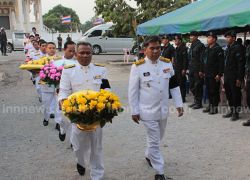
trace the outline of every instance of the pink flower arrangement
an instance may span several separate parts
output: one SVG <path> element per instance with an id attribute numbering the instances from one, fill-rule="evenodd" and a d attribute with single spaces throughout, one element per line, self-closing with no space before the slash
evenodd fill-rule
<path id="1" fill-rule="evenodd" d="M 49 86 L 54 85 L 56 87 L 58 87 L 61 77 L 62 71 L 64 68 L 63 66 L 57 67 L 53 64 L 52 63 L 50 64 L 44 65 L 41 69 L 40 74 L 39 72 L 40 79 L 49 85 Z"/>

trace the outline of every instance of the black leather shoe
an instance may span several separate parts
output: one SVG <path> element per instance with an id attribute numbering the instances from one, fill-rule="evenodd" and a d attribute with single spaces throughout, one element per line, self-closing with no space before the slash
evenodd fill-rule
<path id="1" fill-rule="evenodd" d="M 250 126 L 250 119 L 248 120 L 241 125 L 245 126 Z"/>
<path id="2" fill-rule="evenodd" d="M 210 111 L 210 106 L 206 107 L 203 111 L 203 113 L 209 113 Z"/>
<path id="3" fill-rule="evenodd" d="M 192 104 L 190 104 L 189 107 L 191 108 L 195 106 L 197 104 L 194 103 Z"/>
<path id="4" fill-rule="evenodd" d="M 233 114 L 231 118 L 231 121 L 235 121 L 239 120 L 239 115 L 237 114 Z"/>
<path id="5" fill-rule="evenodd" d="M 43 121 L 43 125 L 46 126 L 48 126 L 49 123 L 50 122 L 44 119 Z"/>
<path id="6" fill-rule="evenodd" d="M 65 134 L 61 134 L 60 130 L 59 133 L 59 137 L 60 141 L 64 142 L 62 141 L 64 141 L 66 137 L 66 132 Z"/>
<path id="7" fill-rule="evenodd" d="M 150 159 L 146 157 L 147 158 L 145 158 L 149 166 L 152 167 L 152 165 Z"/>
<path id="8" fill-rule="evenodd" d="M 224 118 L 228 118 L 232 117 L 232 113 L 230 112 L 222 116 Z"/>
<path id="9" fill-rule="evenodd" d="M 212 107 L 209 112 L 210 115 L 217 114 L 218 112 L 218 108 L 216 107 Z"/>
<path id="10" fill-rule="evenodd" d="M 55 118 L 55 115 L 54 114 L 50 114 L 50 118 L 53 119 Z"/>
<path id="11" fill-rule="evenodd" d="M 60 126 L 57 122 L 56 124 L 55 129 L 59 131 L 60 133 Z"/>
<path id="12" fill-rule="evenodd" d="M 85 174 L 85 168 L 80 165 L 81 164 L 77 164 L 77 170 L 79 174 L 79 175 L 84 176 Z"/>
<path id="13" fill-rule="evenodd" d="M 166 177 L 162 174 L 163 175 L 157 174 L 155 176 L 155 180 L 172 180 L 172 178 L 168 177 Z"/>
<path id="14" fill-rule="evenodd" d="M 196 105 L 191 108 L 194 109 L 201 109 L 202 107 L 202 105 L 200 104 L 196 104 Z"/>

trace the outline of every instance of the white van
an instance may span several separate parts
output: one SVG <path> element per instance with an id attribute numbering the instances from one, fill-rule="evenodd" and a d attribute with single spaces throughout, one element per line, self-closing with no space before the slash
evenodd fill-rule
<path id="1" fill-rule="evenodd" d="M 99 25 L 92 28 L 87 31 L 83 36 L 82 41 L 89 42 L 93 47 L 93 53 L 96 54 L 107 52 L 123 52 L 123 49 L 127 49 L 131 50 L 134 44 L 133 38 L 123 36 L 119 36 L 115 37 L 112 35 L 112 28 L 113 24 L 111 23 L 107 23 L 105 24 Z"/>

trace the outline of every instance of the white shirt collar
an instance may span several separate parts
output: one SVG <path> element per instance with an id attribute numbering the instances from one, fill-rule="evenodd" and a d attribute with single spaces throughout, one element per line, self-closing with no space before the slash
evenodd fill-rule
<path id="1" fill-rule="evenodd" d="M 91 63 L 87 66 L 82 66 L 77 60 L 77 64 L 78 63 L 80 68 L 85 70 L 90 69 L 92 68 L 93 64 Z"/>
<path id="2" fill-rule="evenodd" d="M 65 56 L 62 56 L 62 59 L 65 60 L 77 61 L 77 60 L 73 58 L 69 59 L 65 58 Z"/>
<path id="3" fill-rule="evenodd" d="M 145 61 L 151 64 L 159 64 L 158 63 L 159 61 L 159 57 L 158 60 L 154 63 L 152 62 L 154 61 L 150 60 L 146 55 L 145 60 Z"/>

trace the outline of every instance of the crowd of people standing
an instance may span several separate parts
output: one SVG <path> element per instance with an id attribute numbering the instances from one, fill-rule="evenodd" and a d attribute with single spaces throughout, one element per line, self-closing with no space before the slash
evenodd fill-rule
<path id="1" fill-rule="evenodd" d="M 189 36 L 190 38 L 191 46 L 188 50 L 181 36 L 174 36 L 175 49 L 170 43 L 170 37 L 166 36 L 162 37 L 162 56 L 172 60 L 180 87 L 182 95 L 183 102 L 186 102 L 187 82 L 187 78 L 189 81 L 189 88 L 193 95 L 193 102 L 188 106 L 193 109 L 199 109 L 203 107 L 202 102 L 204 96 L 208 96 L 209 104 L 202 112 L 216 115 L 219 111 L 218 107 L 221 99 L 220 95 L 222 90 L 225 90 L 225 92 L 229 108 L 228 112 L 222 116 L 225 118 L 231 118 L 232 122 L 239 119 L 239 113 L 242 112 L 242 99 L 246 98 L 248 106 L 250 106 L 250 92 L 249 79 L 250 65 L 249 67 L 250 51 L 249 40 L 246 40 L 245 45 L 242 44 L 242 39 L 237 37 L 237 33 L 234 31 L 229 31 L 224 34 L 227 44 L 226 50 L 223 50 L 221 46 L 217 42 L 217 34 L 214 32 L 207 32 L 207 44 L 206 46 L 198 39 L 199 35 L 197 32 L 191 32 Z M 242 96 L 242 88 L 246 89 L 246 97 Z M 250 120 L 242 124 L 245 126 L 250 126 Z"/>

